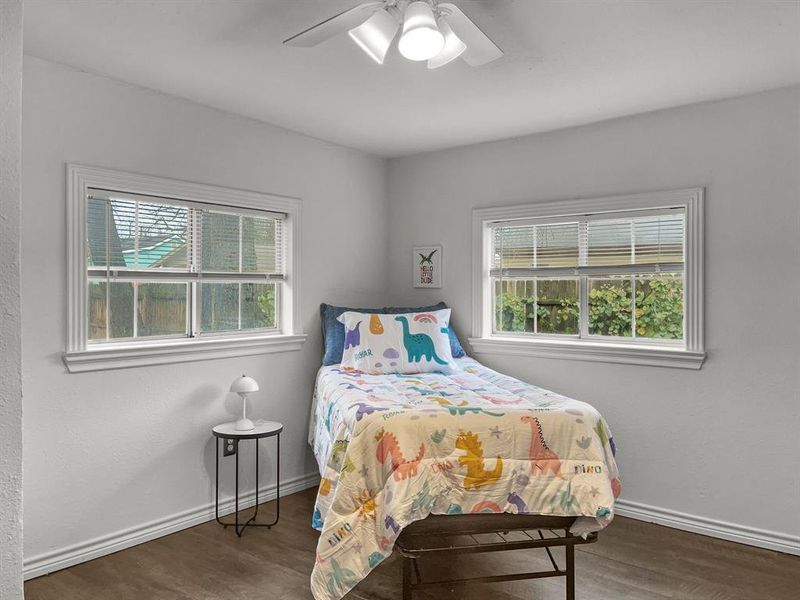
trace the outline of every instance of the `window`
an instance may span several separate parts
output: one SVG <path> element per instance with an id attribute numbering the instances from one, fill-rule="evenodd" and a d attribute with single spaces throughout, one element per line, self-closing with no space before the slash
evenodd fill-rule
<path id="1" fill-rule="evenodd" d="M 258 331 L 277 331 L 280 287 L 284 279 L 282 264 L 283 246 L 282 234 L 284 215 L 230 208 L 220 209 L 162 198 L 146 197 L 89 188 L 87 212 L 88 340 L 91 345 L 115 341 L 180 337 L 189 338 L 212 334 Z"/>
<path id="2" fill-rule="evenodd" d="M 70 371 L 76 371 L 211 358 L 298 348 L 304 337 L 296 332 L 294 322 L 298 297 L 298 267 L 296 253 L 300 213 L 298 200 L 85 167 L 69 166 L 69 292 L 71 321 L 65 361 Z"/>
<path id="3" fill-rule="evenodd" d="M 699 368 L 703 359 L 700 299 L 702 295 L 702 190 L 682 190 L 652 194 L 493 209 L 476 209 L 474 216 L 476 243 L 476 279 L 473 347 L 477 350 L 660 365 L 666 364 Z"/>

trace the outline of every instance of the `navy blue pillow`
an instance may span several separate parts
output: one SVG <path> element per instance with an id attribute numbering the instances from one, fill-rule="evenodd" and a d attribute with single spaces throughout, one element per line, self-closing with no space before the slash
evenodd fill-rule
<path id="1" fill-rule="evenodd" d="M 448 328 L 448 335 L 450 343 L 451 351 L 453 358 L 460 358 L 465 356 L 466 354 L 451 324 Z M 445 308 L 446 304 L 442 303 Z M 452 316 L 451 319 L 452 322 Z"/>
<path id="2" fill-rule="evenodd" d="M 394 307 L 372 308 L 352 308 L 329 305 L 324 303 L 320 305 L 320 314 L 322 326 L 324 350 L 323 365 L 327 366 L 340 363 L 343 355 L 345 331 L 344 325 L 336 319 L 344 312 L 351 311 L 373 314 L 398 314 L 416 312 L 424 312 L 444 309 L 448 306 L 442 301 L 435 305 L 422 307 Z M 464 357 L 465 353 L 452 327 L 448 327 L 448 333 L 452 354 L 454 358 Z"/>

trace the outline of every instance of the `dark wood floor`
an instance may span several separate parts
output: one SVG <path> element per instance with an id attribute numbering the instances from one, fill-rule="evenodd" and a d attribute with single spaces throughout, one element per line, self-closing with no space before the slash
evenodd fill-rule
<path id="1" fill-rule="evenodd" d="M 211 522 L 25 583 L 25 600 L 168 600 L 311 599 L 309 580 L 318 535 L 309 527 L 315 492 L 310 490 L 283 499 L 281 521 L 274 530 L 251 529 L 241 538 Z M 578 547 L 576 554 L 577 576 L 577 597 L 582 600 L 657 600 L 668 598 L 687 600 L 800 600 L 800 558 L 621 518 L 601 534 L 599 543 Z M 519 600 L 562 600 L 564 595 L 562 578 L 465 587 L 440 588 L 415 595 L 415 600 Z M 457 564 L 427 564 L 422 571 L 446 572 L 453 576 L 548 567 L 546 556 L 539 551 L 518 551 L 458 558 Z M 395 556 L 384 562 L 347 596 L 348 600 L 400 600 L 400 560 Z"/>

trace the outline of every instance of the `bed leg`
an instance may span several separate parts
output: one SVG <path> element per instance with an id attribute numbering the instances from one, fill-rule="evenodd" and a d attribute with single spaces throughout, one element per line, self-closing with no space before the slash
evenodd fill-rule
<path id="1" fill-rule="evenodd" d="M 574 558 L 575 548 L 573 544 L 567 544 L 565 548 L 566 558 L 566 600 L 575 600 L 575 565 Z"/>
<path id="2" fill-rule="evenodd" d="M 402 575 L 403 583 L 402 596 L 403 600 L 412 600 L 412 561 L 413 559 L 404 556 L 403 560 Z"/>

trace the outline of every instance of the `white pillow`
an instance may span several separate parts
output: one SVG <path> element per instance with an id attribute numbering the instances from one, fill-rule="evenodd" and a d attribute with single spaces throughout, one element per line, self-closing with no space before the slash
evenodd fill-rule
<path id="1" fill-rule="evenodd" d="M 337 319 L 344 324 L 345 332 L 344 348 L 341 366 L 370 374 L 440 372 L 451 372 L 458 369 L 452 357 L 448 334 L 451 309 L 435 311 L 399 314 L 374 314 L 346 311 Z"/>

